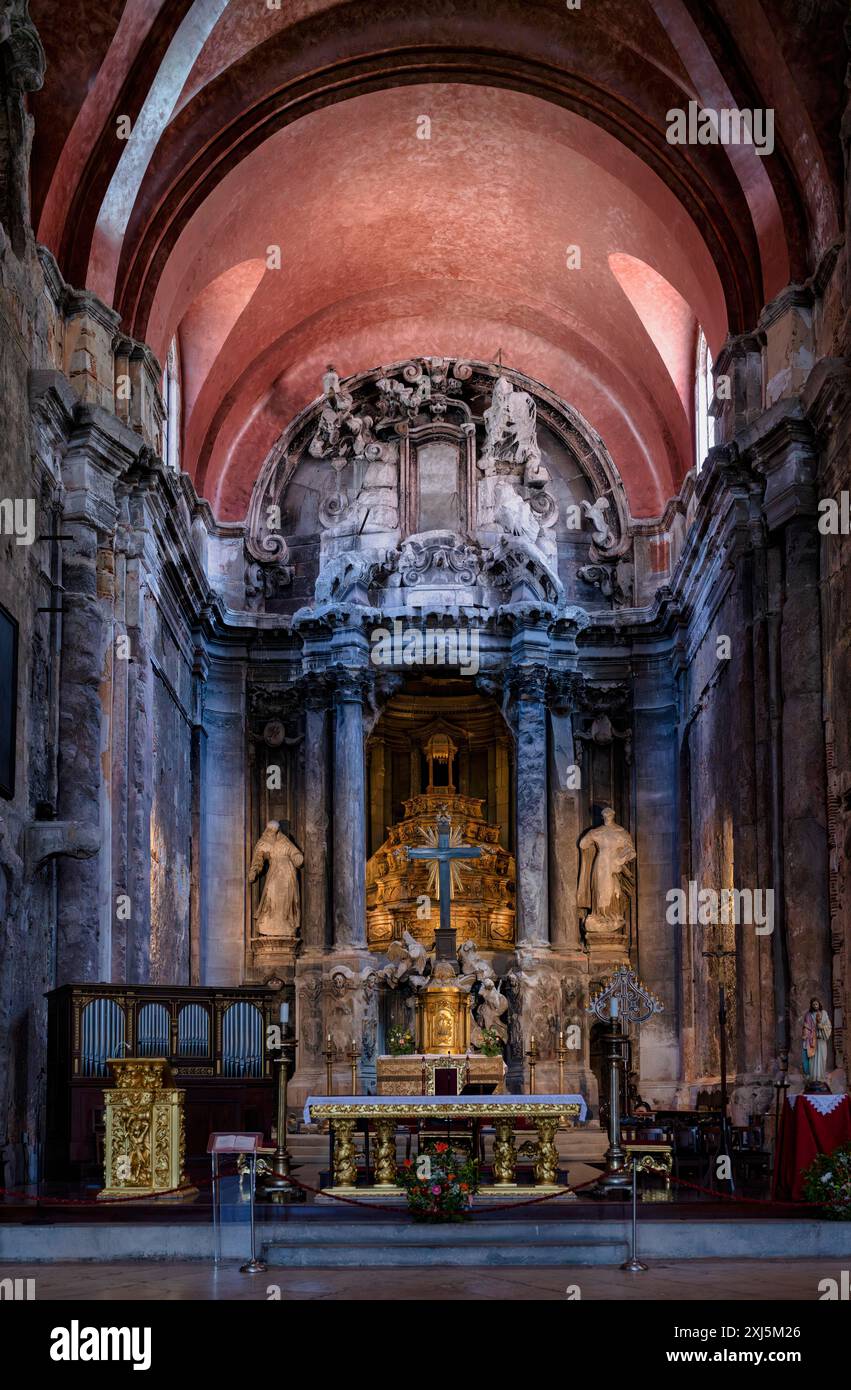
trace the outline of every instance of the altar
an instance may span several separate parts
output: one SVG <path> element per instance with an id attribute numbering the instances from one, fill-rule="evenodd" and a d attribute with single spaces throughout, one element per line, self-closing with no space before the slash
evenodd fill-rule
<path id="1" fill-rule="evenodd" d="M 520 1197 L 528 1191 L 516 1182 L 517 1156 L 514 1137 L 518 1121 L 531 1121 L 537 1133 L 538 1144 L 533 1191 L 539 1194 L 558 1189 L 558 1156 L 554 1133 L 565 1121 L 584 1122 L 588 1109 L 582 1095 L 482 1095 L 448 1096 L 369 1096 L 310 1096 L 304 1104 L 304 1122 L 312 1124 L 328 1121 L 333 1134 L 333 1185 L 329 1191 L 333 1196 L 367 1191 L 372 1196 L 400 1197 L 402 1190 L 397 1181 L 396 1135 L 398 1127 L 444 1119 L 450 1132 L 453 1123 L 472 1122 L 475 1132 L 485 1123 L 494 1129 L 493 1185 L 480 1187 L 480 1191 Z M 357 1166 L 354 1136 L 358 1124 L 366 1130 L 366 1145 L 372 1143 L 374 1158 L 370 1168 L 375 1180 L 367 1189 L 357 1187 Z"/>
<path id="2" fill-rule="evenodd" d="M 379 1056 L 376 1060 L 378 1096 L 411 1096 L 418 1092 L 424 1096 L 460 1096 L 468 1088 L 482 1088 L 494 1093 L 505 1093 L 506 1064 L 501 1056 L 488 1056 L 478 1053 L 448 1055 L 435 1053 Z"/>

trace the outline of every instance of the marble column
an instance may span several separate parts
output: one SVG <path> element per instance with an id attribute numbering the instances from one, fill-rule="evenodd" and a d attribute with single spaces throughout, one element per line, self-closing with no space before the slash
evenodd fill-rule
<path id="1" fill-rule="evenodd" d="M 548 763 L 549 783 L 549 874 L 550 938 L 553 945 L 579 951 L 581 946 L 576 898 L 579 869 L 578 841 L 581 829 L 580 820 L 579 791 L 575 778 L 576 762 L 573 732 L 571 689 L 561 684 L 557 689 L 550 706 Z"/>
<path id="2" fill-rule="evenodd" d="M 333 862 L 333 891 L 334 945 L 338 948 L 362 948 L 366 946 L 366 790 L 364 736 L 362 706 L 364 681 L 356 671 L 339 676 L 335 691 L 334 744 Z"/>
<path id="3" fill-rule="evenodd" d="M 832 998 L 826 765 L 824 732 L 820 550 L 816 448 L 810 427 L 803 424 L 792 406 L 784 417 L 776 408 L 769 427 L 754 445 L 754 464 L 764 476 L 763 514 L 772 544 L 777 547 L 774 664 L 776 730 L 774 778 L 775 814 L 782 828 L 782 895 L 774 946 L 783 966 L 788 965 L 788 1019 L 791 1069 L 800 1068 L 800 1020 L 814 994 L 831 1010 Z"/>
<path id="4" fill-rule="evenodd" d="M 681 928 L 666 921 L 667 892 L 680 884 L 678 841 L 678 707 L 670 666 L 666 657 L 651 657 L 636 663 L 634 690 L 634 764 L 637 770 L 637 802 L 634 835 L 637 852 L 636 869 L 638 912 L 638 973 L 644 984 L 662 1001 L 665 1010 L 640 1028 L 641 1077 L 656 1097 L 664 1095 L 668 1086 L 673 1099 L 681 1076 L 680 1035 L 681 1002 L 678 981 L 683 945 Z"/>
<path id="5" fill-rule="evenodd" d="M 782 612 L 780 652 L 783 697 L 782 770 L 785 874 L 784 878 L 785 924 L 790 976 L 790 1025 L 793 1066 L 801 1064 L 797 1052 L 801 1019 L 813 994 L 820 997 L 825 1008 L 831 1009 L 831 950 L 829 921 L 827 808 L 821 687 L 822 667 L 819 586 L 819 536 L 813 517 L 792 520 L 785 528 L 785 594 Z"/>
<path id="6" fill-rule="evenodd" d="M 301 933 L 303 950 L 310 953 L 324 950 L 330 943 L 328 925 L 328 785 L 329 773 L 328 762 L 329 724 L 327 700 L 324 694 L 308 696 L 305 701 L 304 824 L 304 864 L 302 872 L 303 894 Z"/>
<path id="7" fill-rule="evenodd" d="M 549 939 L 548 891 L 547 796 L 547 750 L 546 669 L 540 665 L 515 670 L 512 674 L 512 692 L 516 705 L 516 855 L 517 877 L 517 944 L 544 945 Z"/>
<path id="8" fill-rule="evenodd" d="M 126 440 L 120 426 L 110 420 L 96 439 L 84 428 L 72 439 L 63 468 L 65 499 L 62 532 L 74 538 L 64 546 L 61 665 L 59 711 L 58 819 L 88 826 L 99 835 L 99 853 L 87 858 L 62 858 L 57 870 L 57 985 L 72 980 L 109 980 L 112 976 L 112 942 L 114 915 L 112 872 L 112 720 L 113 710 L 115 566 L 114 534 L 118 513 L 114 487 L 123 467 L 131 461 L 133 440 Z"/>

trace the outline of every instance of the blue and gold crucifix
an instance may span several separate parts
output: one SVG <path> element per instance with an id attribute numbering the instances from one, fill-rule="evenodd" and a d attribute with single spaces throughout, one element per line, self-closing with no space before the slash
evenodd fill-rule
<path id="1" fill-rule="evenodd" d="M 439 927 L 436 933 L 436 959 L 451 961 L 457 970 L 456 932 L 451 923 L 451 865 L 453 861 L 479 858 L 482 854 L 481 848 L 469 846 L 450 845 L 451 820 L 447 817 L 439 817 L 437 821 L 437 844 L 415 849 L 407 848 L 407 859 L 436 861 L 438 865 L 439 907 L 440 914 Z"/>

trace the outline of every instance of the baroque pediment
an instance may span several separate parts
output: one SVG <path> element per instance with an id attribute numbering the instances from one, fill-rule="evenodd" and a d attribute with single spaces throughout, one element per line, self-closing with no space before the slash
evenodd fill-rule
<path id="1" fill-rule="evenodd" d="M 331 365 L 323 377 L 321 396 L 299 415 L 267 457 L 251 498 L 246 535 L 247 566 L 257 603 L 299 581 L 297 543 L 316 556 L 312 590 L 300 595 L 308 607 L 351 601 L 393 609 L 429 604 L 488 605 L 533 600 L 559 605 L 566 593 L 559 572 L 559 540 L 566 511 L 574 511 L 587 563 L 578 573 L 585 586 L 596 585 L 605 598 L 624 598 L 615 571 L 631 544 L 624 491 L 604 445 L 578 413 L 537 383 L 504 368 L 465 360 L 424 357 L 343 379 Z M 312 531 L 303 543 L 298 532 L 309 524 Z M 581 478 L 581 495 L 570 497 Z"/>

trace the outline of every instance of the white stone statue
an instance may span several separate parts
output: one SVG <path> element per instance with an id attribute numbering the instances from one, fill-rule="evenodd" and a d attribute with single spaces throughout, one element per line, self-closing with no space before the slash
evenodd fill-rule
<path id="1" fill-rule="evenodd" d="M 460 972 L 459 983 L 467 984 L 471 987 L 474 982 L 481 984 L 487 979 L 494 980 L 495 976 L 492 966 L 484 957 L 479 955 L 475 942 L 471 939 L 467 939 L 460 947 L 458 953 L 461 968 Z"/>
<path id="2" fill-rule="evenodd" d="M 828 1014 L 822 1007 L 821 1001 L 815 997 L 810 1000 L 810 1007 L 802 1021 L 802 1070 L 807 1083 L 820 1083 L 826 1086 L 827 1056 L 827 1045 L 832 1033 L 832 1027 Z"/>
<path id="3" fill-rule="evenodd" d="M 581 503 L 581 507 L 584 518 L 588 521 L 592 529 L 594 545 L 601 551 L 608 551 L 616 544 L 616 538 L 606 518 L 610 505 L 608 498 L 604 496 L 595 500 L 593 504 L 584 499 Z"/>
<path id="4" fill-rule="evenodd" d="M 504 477 L 493 479 L 494 522 L 508 534 L 526 539 L 531 545 L 536 545 L 540 537 L 541 526 L 530 505 L 516 490 L 511 479 Z"/>
<path id="5" fill-rule="evenodd" d="M 389 944 L 387 951 L 390 963 L 379 972 L 379 978 L 383 979 L 392 989 L 407 980 L 415 989 L 425 983 L 425 972 L 428 959 L 428 952 L 413 936 L 409 931 L 403 930 L 403 942 L 394 941 Z"/>
<path id="6" fill-rule="evenodd" d="M 523 466 L 526 474 L 524 481 L 528 484 L 543 484 L 549 480 L 549 475 L 541 462 L 541 454 L 537 439 L 536 403 L 529 393 L 514 388 L 505 376 L 499 376 L 496 381 L 493 390 L 491 405 L 484 413 L 486 435 L 479 465 L 485 473 L 491 472 L 499 462 Z"/>
<path id="7" fill-rule="evenodd" d="M 508 1000 L 502 995 L 494 979 L 485 978 L 481 983 L 478 1002 L 475 1012 L 475 1022 L 479 1027 L 474 1026 L 471 1039 L 475 1047 L 481 1044 L 481 1034 L 487 1030 L 493 1030 L 504 1044 L 508 1039 L 508 1028 L 502 1020 L 509 1007 Z"/>
<path id="8" fill-rule="evenodd" d="M 303 863 L 303 855 L 281 830 L 277 821 L 269 821 L 254 850 L 249 870 L 249 883 L 254 883 L 266 867 L 266 879 L 256 917 L 256 930 L 259 935 L 270 936 L 292 940 L 296 937 L 300 923 L 300 909 L 297 870 Z"/>
<path id="9" fill-rule="evenodd" d="M 602 812 L 603 824 L 588 831 L 579 841 L 581 859 L 577 906 L 590 909 L 585 921 L 586 938 L 590 941 L 619 942 L 626 932 L 627 866 L 636 859 L 636 851 L 632 837 L 626 829 L 616 823 L 614 809 L 606 806 Z"/>

